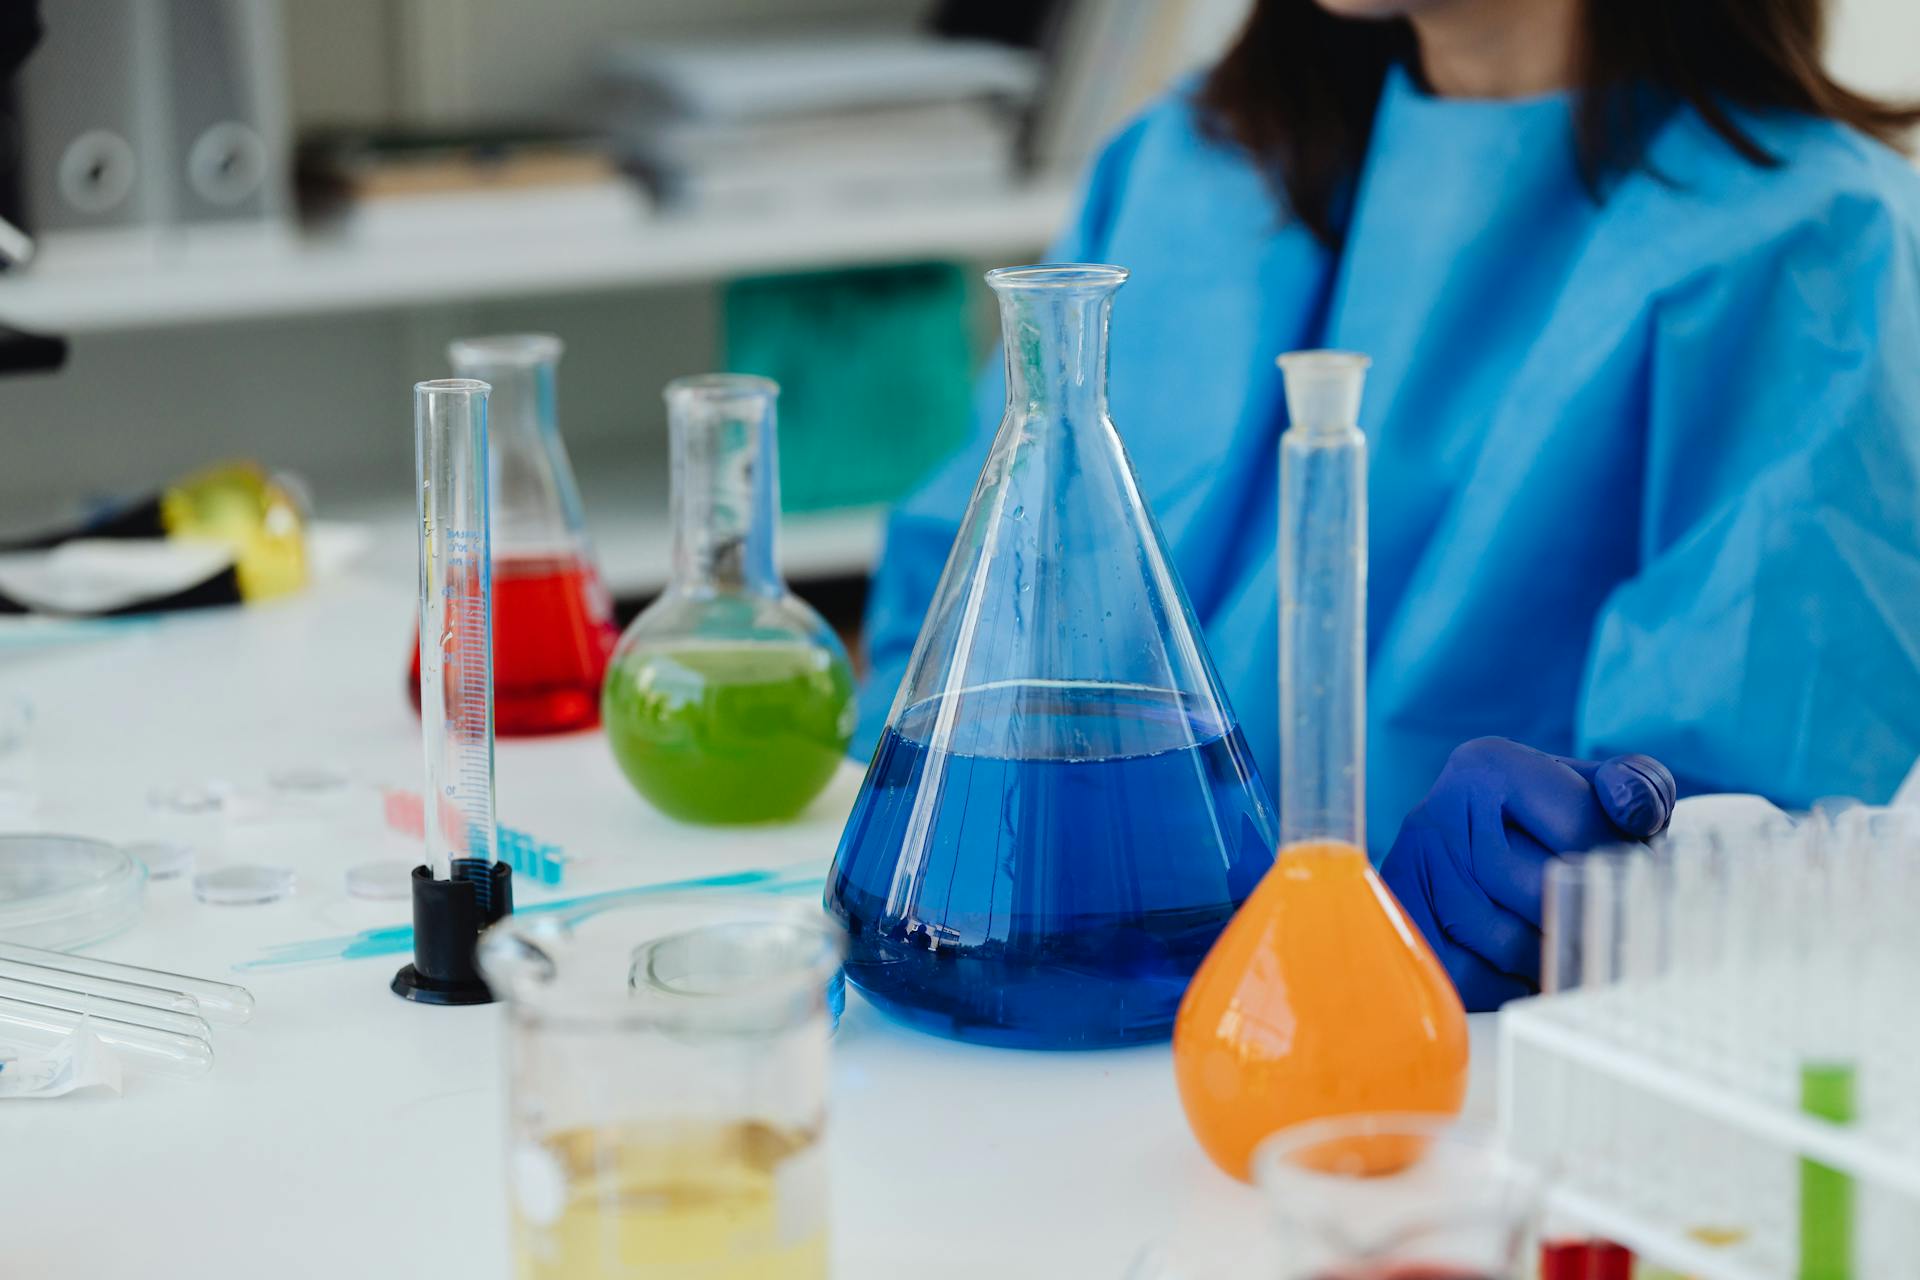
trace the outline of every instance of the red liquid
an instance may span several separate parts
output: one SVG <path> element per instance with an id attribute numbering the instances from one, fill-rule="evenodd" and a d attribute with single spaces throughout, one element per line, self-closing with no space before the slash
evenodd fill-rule
<path id="1" fill-rule="evenodd" d="M 1604 1240 L 1556 1240 L 1542 1243 L 1539 1280 L 1632 1280 L 1633 1254 L 1622 1245 Z"/>
<path id="2" fill-rule="evenodd" d="M 574 559 L 497 557 L 493 566 L 493 610 L 495 730 L 499 736 L 532 736 L 592 728 L 599 723 L 601 679 L 618 635 L 593 568 Z M 417 713 L 419 706 L 419 662 L 417 627 L 407 688 Z"/>

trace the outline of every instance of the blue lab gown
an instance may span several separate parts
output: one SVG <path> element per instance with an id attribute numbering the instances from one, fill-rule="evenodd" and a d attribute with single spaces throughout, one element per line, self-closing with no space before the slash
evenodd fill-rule
<path id="1" fill-rule="evenodd" d="M 1285 415 L 1275 355 L 1298 347 L 1354 348 L 1374 358 L 1360 419 L 1370 443 L 1369 843 L 1379 855 L 1458 743 L 1488 733 L 1583 757 L 1642 750 L 1667 762 L 1687 790 L 1753 791 L 1795 806 L 1835 793 L 1886 801 L 1920 747 L 1920 179 L 1900 156 L 1840 126 L 1782 113 L 1744 121 L 1782 166 L 1761 169 L 1740 158 L 1690 111 L 1675 111 L 1650 143 L 1651 168 L 1619 178 L 1597 204 L 1576 172 L 1566 96 L 1498 102 L 1434 99 L 1399 71 L 1389 76 L 1341 251 L 1330 252 L 1290 219 L 1244 153 L 1204 137 L 1185 93 L 1168 98 L 1115 139 L 1093 167 L 1081 209 L 1052 256 L 1130 266 L 1112 319 L 1111 407 L 1264 776 L 1277 780 L 1276 443 Z M 983 380 L 977 436 L 892 514 L 868 612 L 869 676 L 855 752 L 875 743 L 1002 408 L 998 365 Z"/>

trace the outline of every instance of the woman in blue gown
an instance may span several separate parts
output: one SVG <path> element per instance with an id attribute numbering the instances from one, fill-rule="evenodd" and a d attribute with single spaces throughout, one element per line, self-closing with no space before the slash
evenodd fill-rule
<path id="1" fill-rule="evenodd" d="M 1275 354 L 1305 346 L 1360 349 L 1374 358 L 1361 420 L 1370 442 L 1369 827 L 1390 881 L 1475 1006 L 1525 990 L 1536 970 L 1540 859 L 1595 834 L 1593 771 L 1481 738 L 1495 736 L 1570 758 L 1649 752 L 1689 790 L 1752 791 L 1794 806 L 1834 793 L 1884 802 L 1920 749 L 1920 177 L 1886 142 L 1920 116 L 1849 93 L 1818 70 L 1819 0 L 1266 0 L 1215 69 L 1156 104 L 1105 147 L 1053 258 L 1121 263 L 1133 272 L 1114 309 L 1110 403 L 1261 769 L 1276 769 L 1276 442 L 1285 418 Z M 983 379 L 976 438 L 892 514 L 867 616 L 868 676 L 856 752 L 873 746 L 1002 408 L 1002 374 Z M 1670 806 L 1671 781 L 1641 789 Z"/>

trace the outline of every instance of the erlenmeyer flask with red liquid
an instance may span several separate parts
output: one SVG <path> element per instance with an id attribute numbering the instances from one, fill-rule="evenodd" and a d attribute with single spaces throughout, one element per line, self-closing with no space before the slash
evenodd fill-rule
<path id="1" fill-rule="evenodd" d="M 559 433 L 556 408 L 556 371 L 563 344 L 551 335 L 523 334 L 461 339 L 450 344 L 449 356 L 457 375 L 490 383 L 489 446 L 496 733 L 503 736 L 530 736 L 592 728 L 599 722 L 600 685 L 617 634 L 610 601 L 592 554 L 574 476 Z M 419 659 L 417 642 L 408 683 L 417 708 Z"/>
<path id="2" fill-rule="evenodd" d="M 1246 1180 L 1254 1147 L 1275 1131 L 1312 1120 L 1363 1113 L 1456 1114 L 1465 1097 L 1468 1045 L 1465 1011 L 1443 968 L 1371 866 L 1364 839 L 1366 452 L 1357 419 L 1366 358 L 1344 352 L 1300 352 L 1281 357 L 1290 421 L 1281 443 L 1280 564 L 1280 847 L 1277 861 L 1219 937 L 1184 995 L 1174 1033 L 1174 1072 L 1190 1126 L 1212 1159 L 1230 1175 Z M 1355 1150 L 1372 1173 L 1391 1173 L 1420 1155 L 1417 1147 L 1375 1143 Z"/>

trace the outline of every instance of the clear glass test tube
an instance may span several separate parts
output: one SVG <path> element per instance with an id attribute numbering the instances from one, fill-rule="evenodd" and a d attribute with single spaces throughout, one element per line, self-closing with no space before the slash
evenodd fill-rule
<path id="1" fill-rule="evenodd" d="M 1585 905 L 1587 858 L 1577 855 L 1554 858 L 1548 862 L 1545 872 L 1543 898 L 1543 942 L 1541 983 L 1543 994 L 1563 994 L 1577 990 L 1586 984 L 1585 950 Z"/>
<path id="2" fill-rule="evenodd" d="M 416 467 L 420 494 L 420 690 L 427 787 L 424 818 L 427 866 L 435 879 L 473 880 L 485 911 L 497 849 L 494 807 L 494 756 L 491 546 L 488 485 L 487 382 L 456 377 L 415 384 Z"/>
<path id="3" fill-rule="evenodd" d="M 211 1032 L 205 1020 L 196 1015 L 79 992 L 68 989 L 0 976 L 0 996 L 75 1013 L 107 1018 L 210 1040 Z"/>
<path id="4" fill-rule="evenodd" d="M 115 984 L 129 984 L 150 990 L 157 989 L 190 995 L 199 1006 L 199 1014 L 210 1022 L 245 1023 L 254 1014 L 254 996 L 243 987 L 185 975 L 0 941 L 0 959 Z M 94 993 L 145 1004 L 135 995 L 95 988 Z"/>
<path id="5" fill-rule="evenodd" d="M 1624 970 L 1623 939 L 1624 862 L 1616 852 L 1597 851 L 1578 859 L 1584 883 L 1581 901 L 1582 998 L 1587 1002 L 1590 1031 L 1615 1042 L 1632 1040 L 1632 992 L 1620 985 Z M 1614 1079 L 1596 1074 L 1588 1081 L 1588 1096 L 1576 1105 L 1580 1108 L 1576 1128 L 1585 1135 L 1582 1177 L 1607 1195 L 1628 1198 L 1638 1193 L 1632 1167 L 1637 1145 L 1623 1130 L 1635 1118 L 1632 1101 Z"/>
<path id="6" fill-rule="evenodd" d="M 1608 852 L 1595 852 L 1582 859 L 1585 882 L 1581 927 L 1583 988 L 1593 991 L 1596 997 L 1605 1001 L 1601 1014 L 1611 1030 L 1618 1033 L 1622 1019 L 1613 989 L 1622 976 L 1621 923 L 1623 887 L 1621 859 Z"/>
<path id="7" fill-rule="evenodd" d="M 198 1001 L 188 993 L 139 983 L 125 982 L 69 972 L 48 966 L 27 964 L 0 957 L 0 978 L 52 987 L 71 992 L 97 996 L 159 1010 L 166 1010 L 191 1016 L 202 1016 Z"/>
<path id="8" fill-rule="evenodd" d="M 1769 1059 L 1765 1002 L 1780 995 L 1775 970 L 1780 967 L 1781 923 L 1776 917 L 1788 883 L 1780 870 L 1794 825 L 1783 816 L 1775 821 L 1730 827 L 1720 834 L 1729 873 L 1722 881 L 1725 912 L 1722 960 L 1715 985 L 1719 1021 L 1725 1032 L 1725 1075 L 1732 1088 L 1752 1096 L 1765 1092 L 1767 1081 L 1778 1075 L 1778 1064 Z"/>
<path id="9" fill-rule="evenodd" d="M 125 1055 L 129 1066 L 156 1074 L 190 1078 L 207 1073 L 213 1063 L 213 1050 L 208 1041 L 200 1037 L 0 996 L 0 1040 L 33 1044 L 45 1047 L 53 1046 L 84 1024 L 105 1045 Z"/>
<path id="10" fill-rule="evenodd" d="M 1626 1020 L 1625 1030 L 1642 1051 L 1666 1055 L 1672 1053 L 1679 1028 L 1673 1016 L 1666 981 L 1670 966 L 1667 887 L 1661 861 L 1645 848 L 1631 847 L 1613 853 L 1619 896 L 1619 978 L 1628 989 L 1622 998 Z"/>
<path id="11" fill-rule="evenodd" d="M 1704 829 L 1664 837 L 1658 844 L 1667 869 L 1670 978 L 1676 1020 L 1685 1028 L 1676 1050 L 1692 1056 L 1699 1069 L 1711 1075 L 1725 1076 L 1731 1051 L 1726 1002 L 1720 990 L 1727 961 L 1728 934 L 1727 869 L 1724 844 L 1718 830 Z"/>
<path id="12" fill-rule="evenodd" d="M 1876 1011 L 1911 1009 L 1911 976 L 1920 972 L 1920 931 L 1913 927 L 1920 914 L 1920 806 L 1879 810 L 1868 819 L 1869 865 L 1873 963 L 1868 1000 Z M 1874 1018 L 1876 1072 L 1867 1104 L 1875 1126 L 1898 1147 L 1920 1154 L 1920 1016 Z"/>

